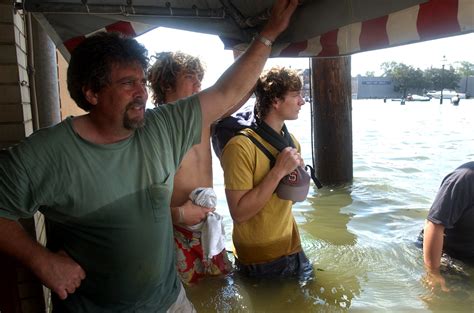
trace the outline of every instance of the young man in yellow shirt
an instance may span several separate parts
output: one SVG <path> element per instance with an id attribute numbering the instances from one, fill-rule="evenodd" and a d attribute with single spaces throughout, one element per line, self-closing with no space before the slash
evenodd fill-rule
<path id="1" fill-rule="evenodd" d="M 293 174 L 299 166 L 304 166 L 300 153 L 300 146 L 296 139 L 286 131 L 285 120 L 296 120 L 304 101 L 301 96 L 302 83 L 297 73 L 291 69 L 281 68 L 273 68 L 260 77 L 255 88 L 258 126 L 277 140 L 287 141 L 287 147 L 280 152 L 253 129 L 244 129 L 244 136 L 236 135 L 228 142 L 223 151 L 221 161 L 224 172 L 226 194 L 230 212 L 234 222 L 233 235 L 234 252 L 236 259 L 236 269 L 245 275 L 252 277 L 295 276 L 302 280 L 308 280 L 313 274 L 312 266 L 302 250 L 298 228 L 291 210 L 293 201 L 283 199 L 275 192 L 281 180 L 289 174 Z M 254 137 L 274 156 L 275 160 L 273 167 L 268 156 L 247 137 Z"/>

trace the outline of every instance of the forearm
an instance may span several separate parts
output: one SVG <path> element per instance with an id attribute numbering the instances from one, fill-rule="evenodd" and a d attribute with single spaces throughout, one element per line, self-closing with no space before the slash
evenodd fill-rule
<path id="1" fill-rule="evenodd" d="M 228 201 L 231 202 L 237 202 L 233 205 L 230 206 L 231 215 L 235 223 L 241 223 L 247 221 L 259 213 L 270 200 L 279 182 L 284 175 L 276 170 L 272 169 L 259 184 L 252 189 L 248 191 L 237 201 Z M 227 195 L 233 191 L 226 191 Z"/>
<path id="2" fill-rule="evenodd" d="M 254 91 L 255 84 L 250 91 L 235 105 L 233 106 L 226 112 L 220 117 L 223 118 L 224 118 L 229 116 L 238 111 L 249 99 Z"/>
<path id="3" fill-rule="evenodd" d="M 29 235 L 18 222 L 10 220 L 4 218 L 0 218 L 0 250 L 6 254 L 15 258 L 35 272 L 39 270 L 41 261 L 45 259 L 44 257 L 50 252 L 31 237 Z"/>
<path id="4" fill-rule="evenodd" d="M 435 271 L 439 270 L 444 238 L 444 226 L 442 225 L 435 224 L 429 221 L 426 221 L 424 231 L 423 248 L 423 252 L 424 262 L 427 268 Z"/>
<path id="5" fill-rule="evenodd" d="M 243 98 L 245 94 L 249 92 L 259 76 L 272 49 L 260 40 L 255 40 L 250 45 L 244 54 L 239 57 L 234 63 L 219 79 L 214 86 L 204 91 L 199 94 L 203 116 L 203 127 L 207 127 L 215 120 L 220 117 Z M 298 0 L 277 0 L 273 6 L 271 16 L 260 34 L 269 40 L 274 41 L 288 26 L 290 19 L 298 4 Z"/>
<path id="6" fill-rule="evenodd" d="M 203 109 L 206 114 L 203 114 L 203 125 L 209 125 L 214 121 L 229 112 L 238 108 L 237 103 L 243 99 L 246 95 L 250 93 L 261 72 L 270 53 L 271 49 L 258 41 L 253 41 L 245 53 L 238 58 L 222 75 L 216 83 L 211 87 L 201 92 L 199 96 Z M 210 110 L 206 110 L 209 102 L 214 107 Z"/>

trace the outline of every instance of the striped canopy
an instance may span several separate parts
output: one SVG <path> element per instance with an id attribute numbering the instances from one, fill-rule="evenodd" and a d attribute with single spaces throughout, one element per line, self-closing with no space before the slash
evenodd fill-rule
<path id="1" fill-rule="evenodd" d="M 332 57 L 456 35 L 474 31 L 474 0 L 347 0 L 343 1 L 327 0 L 302 0 L 294 15 L 290 26 L 278 39 L 273 48 L 272 56 L 293 57 Z M 84 38 L 98 31 L 118 31 L 131 36 L 138 36 L 156 27 L 163 26 L 218 35 L 228 49 L 243 50 L 263 25 L 268 15 L 274 0 L 251 1 L 207 0 L 152 1 L 148 0 L 104 1 L 70 0 L 54 1 L 24 0 L 20 8 L 33 13 L 53 39 L 64 56 L 68 58 L 71 50 Z"/>

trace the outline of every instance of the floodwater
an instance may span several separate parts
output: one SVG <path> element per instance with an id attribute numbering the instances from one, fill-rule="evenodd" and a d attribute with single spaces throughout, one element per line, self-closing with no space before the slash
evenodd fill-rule
<path id="1" fill-rule="evenodd" d="M 415 246 L 415 241 L 443 177 L 462 163 L 474 160 L 474 99 L 462 99 L 459 106 L 453 106 L 447 99 L 442 106 L 434 99 L 429 102 L 408 102 L 402 106 L 400 102 L 376 100 L 353 100 L 353 147 L 354 177 L 352 184 L 339 187 L 312 188 L 306 201 L 294 205 L 293 210 L 300 232 L 304 249 L 315 269 L 316 279 L 304 285 L 292 280 L 250 280 L 233 273 L 223 277 L 205 279 L 198 284 L 187 288 L 188 296 L 199 312 L 400 312 L 474 312 L 474 268 L 462 264 L 442 269 L 451 292 L 428 288 L 426 284 L 421 250 Z M 302 108 L 299 120 L 287 123 L 288 128 L 301 142 L 303 155 L 307 164 L 311 163 L 311 141 L 310 108 L 308 104 Z M 225 201 L 222 173 L 218 160 L 214 160 L 214 181 L 219 200 L 217 211 L 224 216 L 228 250 L 232 247 L 231 239 L 232 223 Z"/>

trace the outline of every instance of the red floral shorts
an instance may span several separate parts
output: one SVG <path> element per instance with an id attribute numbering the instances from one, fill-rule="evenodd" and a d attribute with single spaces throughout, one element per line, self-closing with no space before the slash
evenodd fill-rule
<path id="1" fill-rule="evenodd" d="M 185 284 L 189 284 L 196 283 L 201 278 L 207 275 L 214 276 L 229 273 L 232 267 L 231 263 L 227 257 L 227 253 L 225 249 L 208 261 L 204 260 L 203 250 L 201 240 L 201 232 L 194 232 L 175 225 L 174 226 L 174 238 L 176 246 L 177 268 L 181 281 Z"/>

